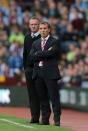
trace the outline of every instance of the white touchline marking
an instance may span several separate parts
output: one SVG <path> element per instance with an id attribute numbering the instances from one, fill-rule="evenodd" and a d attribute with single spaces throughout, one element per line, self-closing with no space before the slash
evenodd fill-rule
<path id="1" fill-rule="evenodd" d="M 11 124 L 20 126 L 21 127 L 29 128 L 36 129 L 35 127 L 31 126 L 29 126 L 19 123 L 6 119 L 0 119 L 0 121 L 3 121 Z"/>

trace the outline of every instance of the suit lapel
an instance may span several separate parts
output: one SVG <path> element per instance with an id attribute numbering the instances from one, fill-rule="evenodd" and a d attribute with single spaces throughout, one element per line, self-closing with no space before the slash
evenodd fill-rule
<path id="1" fill-rule="evenodd" d="M 49 38 L 46 43 L 44 50 L 46 50 L 51 46 L 52 42 L 52 37 L 49 37 Z"/>
<path id="2" fill-rule="evenodd" d="M 50 36 L 46 43 L 44 50 L 47 50 L 52 44 L 52 40 L 53 40 L 51 36 Z M 42 50 L 41 45 L 42 40 L 40 39 L 39 38 L 38 46 L 39 50 L 43 51 Z"/>
<path id="3" fill-rule="evenodd" d="M 41 43 L 41 39 L 39 39 L 39 45 L 38 46 L 39 50 L 41 50 L 42 52 Z"/>

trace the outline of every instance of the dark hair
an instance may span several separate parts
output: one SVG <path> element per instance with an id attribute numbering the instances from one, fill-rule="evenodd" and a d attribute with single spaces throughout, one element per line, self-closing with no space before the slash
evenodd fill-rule
<path id="1" fill-rule="evenodd" d="M 50 24 L 46 21 L 42 21 L 40 24 L 48 25 L 48 28 L 51 28 Z"/>

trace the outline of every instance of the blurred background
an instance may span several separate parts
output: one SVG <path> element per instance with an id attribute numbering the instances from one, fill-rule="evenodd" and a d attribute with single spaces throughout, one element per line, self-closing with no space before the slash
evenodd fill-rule
<path id="1" fill-rule="evenodd" d="M 86 111 L 88 111 L 88 56 L 88 0 L 0 0 L 0 106 L 27 106 L 27 99 L 26 84 L 24 72 L 23 67 L 23 50 L 24 38 L 25 34 L 30 33 L 29 26 L 29 21 L 32 16 L 36 16 L 41 20 L 39 21 L 44 20 L 49 22 L 51 26 L 51 35 L 57 39 L 59 38 L 61 41 L 62 49 L 63 51 L 61 60 L 58 65 L 61 71 L 62 79 L 62 80 L 57 83 L 61 85 L 61 102 L 63 107 L 68 108 L 72 108 L 81 110 Z M 19 94 L 20 92 L 20 96 L 19 98 Z"/>

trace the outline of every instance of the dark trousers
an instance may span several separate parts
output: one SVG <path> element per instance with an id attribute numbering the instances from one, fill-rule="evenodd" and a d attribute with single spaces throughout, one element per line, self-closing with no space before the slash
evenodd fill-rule
<path id="1" fill-rule="evenodd" d="M 39 120 L 40 114 L 40 105 L 38 97 L 35 86 L 34 80 L 32 78 L 32 69 L 27 69 L 25 73 L 27 86 L 29 100 L 29 104 L 31 112 L 31 115 L 33 120 Z"/>
<path id="2" fill-rule="evenodd" d="M 40 103 L 42 114 L 42 121 L 46 121 L 49 120 L 50 114 L 50 108 L 49 97 L 52 104 L 52 107 L 54 115 L 54 121 L 56 122 L 60 121 L 61 109 L 60 101 L 60 97 L 58 87 L 57 80 L 55 79 L 47 79 L 44 75 L 43 77 L 43 73 L 41 69 L 40 70 L 38 73 L 38 75 L 35 81 L 36 89 L 39 97 Z"/>

